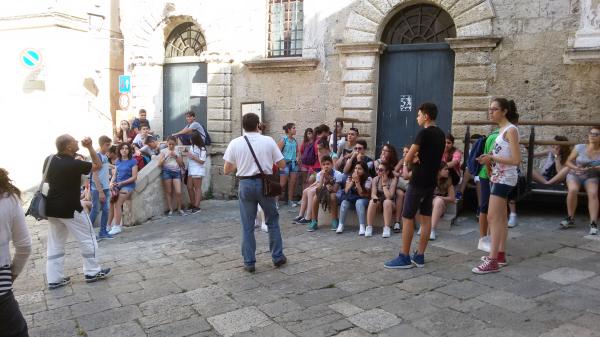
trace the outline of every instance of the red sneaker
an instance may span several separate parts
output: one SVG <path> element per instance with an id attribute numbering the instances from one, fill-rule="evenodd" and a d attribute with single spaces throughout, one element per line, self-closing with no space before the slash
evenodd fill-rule
<path id="1" fill-rule="evenodd" d="M 506 260 L 506 258 L 504 254 L 498 254 L 497 262 L 499 266 L 499 267 L 503 267 L 507 265 L 508 264 Z M 481 259 L 482 263 L 483 262 L 489 261 L 489 256 L 482 256 Z"/>
<path id="2" fill-rule="evenodd" d="M 473 268 L 471 272 L 478 274 L 484 274 L 497 272 L 499 271 L 499 267 L 497 259 L 492 259 L 488 258 L 487 261 L 484 262 L 477 267 Z"/>

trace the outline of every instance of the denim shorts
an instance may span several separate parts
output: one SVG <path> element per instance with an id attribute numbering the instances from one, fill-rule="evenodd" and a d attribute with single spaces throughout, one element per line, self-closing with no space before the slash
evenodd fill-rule
<path id="1" fill-rule="evenodd" d="M 516 187 L 514 186 L 497 183 L 492 183 L 491 186 L 491 190 L 490 194 L 493 195 L 506 199 L 507 199 L 512 190 Z"/>
<path id="2" fill-rule="evenodd" d="M 298 164 L 292 161 L 288 161 L 290 162 L 286 162 L 286 164 L 284 168 L 279 170 L 279 175 L 282 176 L 286 176 L 290 175 L 290 173 L 298 173 L 300 168 Z"/>
<path id="3" fill-rule="evenodd" d="M 135 187 L 135 185 L 125 185 L 127 186 L 122 186 L 119 188 L 120 192 L 125 192 L 130 193 L 134 191 Z"/>
<path id="4" fill-rule="evenodd" d="M 181 179 L 181 172 L 179 171 L 175 171 L 171 170 L 163 169 L 161 174 L 162 180 L 170 180 Z"/>

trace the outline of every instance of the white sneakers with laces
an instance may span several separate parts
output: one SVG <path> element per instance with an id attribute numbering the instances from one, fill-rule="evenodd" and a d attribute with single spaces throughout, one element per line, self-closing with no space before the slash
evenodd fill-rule
<path id="1" fill-rule="evenodd" d="M 389 238 L 391 234 L 390 226 L 385 225 L 383 229 L 382 238 Z"/>

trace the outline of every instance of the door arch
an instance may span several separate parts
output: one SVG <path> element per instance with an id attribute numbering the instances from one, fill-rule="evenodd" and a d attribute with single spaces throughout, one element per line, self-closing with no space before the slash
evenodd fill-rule
<path id="1" fill-rule="evenodd" d="M 163 68 L 163 128 L 165 136 L 170 135 L 182 129 L 186 125 L 184 115 L 190 109 L 196 113 L 196 119 L 206 127 L 207 117 L 207 64 L 201 61 L 200 54 L 206 50 L 206 41 L 199 27 L 192 22 L 185 22 L 174 28 L 165 41 L 165 60 Z"/>
<path id="2" fill-rule="evenodd" d="M 453 86 L 454 78 L 454 53 L 444 39 L 456 37 L 456 28 L 451 16 L 442 8 L 431 4 L 417 4 L 404 8 L 391 18 L 382 31 L 381 41 L 386 47 L 380 58 L 376 145 L 378 149 L 387 142 L 399 147 L 412 143 L 419 127 L 416 122 L 416 115 L 419 105 L 425 102 L 434 102 L 439 110 L 437 121 L 438 126 L 446 132 L 450 131 L 452 119 Z"/>

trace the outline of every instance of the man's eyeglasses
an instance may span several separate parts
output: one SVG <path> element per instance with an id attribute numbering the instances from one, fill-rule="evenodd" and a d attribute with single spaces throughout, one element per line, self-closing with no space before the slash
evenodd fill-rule
<path id="1" fill-rule="evenodd" d="M 589 135 L 593 137 L 599 137 L 600 135 L 600 133 L 598 132 L 589 132 Z"/>
<path id="2" fill-rule="evenodd" d="M 354 150 L 359 151 L 363 150 L 363 147 L 354 147 Z"/>

